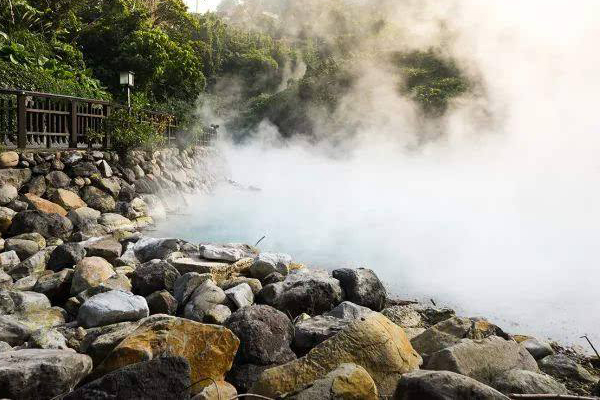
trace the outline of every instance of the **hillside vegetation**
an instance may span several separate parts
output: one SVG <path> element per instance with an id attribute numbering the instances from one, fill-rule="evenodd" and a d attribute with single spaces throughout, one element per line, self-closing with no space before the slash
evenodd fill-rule
<path id="1" fill-rule="evenodd" d="M 210 101 L 214 109 L 225 116 L 231 130 L 242 136 L 267 118 L 285 135 L 312 134 L 315 128 L 314 109 L 326 115 L 332 113 L 358 77 L 357 65 L 367 62 L 387 65 L 396 79 L 390 83 L 402 94 L 415 100 L 425 114 L 434 117 L 444 114 L 450 99 L 468 90 L 468 84 L 455 64 L 437 49 L 406 50 L 381 47 L 379 43 L 393 42 L 397 33 L 378 13 L 364 5 L 349 5 L 340 0 L 325 2 L 268 1 L 250 0 L 244 2 L 224 1 L 217 13 L 191 14 L 181 0 L 80 0 L 0 0 L 0 86 L 123 101 L 123 93 L 118 84 L 118 73 L 127 69 L 136 73 L 135 102 L 140 106 L 172 112 L 188 123 L 197 122 L 199 117 L 195 111 L 203 102 Z"/>

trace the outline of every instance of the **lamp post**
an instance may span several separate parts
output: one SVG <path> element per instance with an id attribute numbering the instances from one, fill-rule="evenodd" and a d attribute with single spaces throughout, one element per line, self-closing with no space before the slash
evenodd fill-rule
<path id="1" fill-rule="evenodd" d="M 131 89 L 134 85 L 134 73 L 130 71 L 123 71 L 125 72 L 120 72 L 120 85 L 122 86 L 126 86 L 127 92 L 127 101 L 128 107 L 130 110 L 131 106 Z"/>

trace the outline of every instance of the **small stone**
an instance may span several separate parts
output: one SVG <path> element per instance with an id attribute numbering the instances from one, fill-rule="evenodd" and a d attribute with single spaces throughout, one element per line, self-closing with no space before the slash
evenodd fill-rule
<path id="1" fill-rule="evenodd" d="M 11 209 L 6 207 L 0 207 L 0 232 L 2 233 L 6 233 L 10 229 L 14 217 L 17 213 Z"/>
<path id="2" fill-rule="evenodd" d="M 541 341 L 535 338 L 528 338 L 522 341 L 516 340 L 522 345 L 523 345 L 536 360 L 539 360 L 547 356 L 554 354 L 554 350 L 552 348 L 549 343 Z"/>
<path id="3" fill-rule="evenodd" d="M 0 266 L 4 271 L 8 271 L 12 269 L 18 265 L 21 262 L 17 254 L 14 250 L 10 251 L 7 251 L 0 253 Z"/>
<path id="4" fill-rule="evenodd" d="M 13 284 L 13 278 L 1 269 L 0 270 L 0 291 L 5 290 L 7 290 L 11 288 Z"/>
<path id="5" fill-rule="evenodd" d="M 222 398 L 225 399 L 230 399 L 236 397 L 238 393 L 235 387 L 229 383 L 225 381 L 217 381 L 212 385 L 206 386 L 202 391 L 193 397 L 193 400 L 217 400 Z"/>
<path id="6" fill-rule="evenodd" d="M 109 164 L 104 160 L 100 160 L 97 164 L 98 168 L 100 171 L 103 177 L 108 178 L 110 178 L 113 174 L 113 172 Z"/>

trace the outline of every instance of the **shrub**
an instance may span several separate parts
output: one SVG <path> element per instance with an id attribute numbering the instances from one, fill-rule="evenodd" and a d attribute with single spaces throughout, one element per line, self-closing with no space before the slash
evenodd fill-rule
<path id="1" fill-rule="evenodd" d="M 149 122 L 144 120 L 145 112 L 135 107 L 130 110 L 125 108 L 114 109 L 110 115 L 104 122 L 104 134 L 109 136 L 112 148 L 120 154 L 124 155 L 131 150 L 139 148 L 150 151 L 164 145 L 165 139 L 163 133 L 169 121 L 166 119 Z"/>

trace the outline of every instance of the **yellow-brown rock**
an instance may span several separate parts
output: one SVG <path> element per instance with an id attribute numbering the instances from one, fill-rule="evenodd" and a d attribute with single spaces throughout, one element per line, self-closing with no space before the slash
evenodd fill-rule
<path id="1" fill-rule="evenodd" d="M 203 390 L 192 398 L 192 400 L 221 400 L 230 399 L 234 397 L 238 394 L 234 386 L 227 382 L 223 381 L 216 381 L 215 383 L 211 382 L 211 384 L 203 388 Z"/>
<path id="2" fill-rule="evenodd" d="M 82 207 L 86 207 L 87 205 L 77 194 L 71 191 L 59 188 L 55 193 L 52 199 L 59 205 L 68 211 L 74 209 L 80 208 Z"/>
<path id="3" fill-rule="evenodd" d="M 199 393 L 207 386 L 212 384 L 211 380 L 203 378 L 211 378 L 217 381 L 223 381 L 225 373 L 230 369 L 239 345 L 239 339 L 228 329 L 223 326 L 204 324 L 181 318 L 158 314 L 144 319 L 138 328 L 123 340 L 106 358 L 98 367 L 94 373 L 97 377 L 125 366 L 131 364 L 152 359 L 166 353 L 186 358 L 190 366 L 192 382 L 202 381 L 192 387 L 192 393 Z"/>
<path id="4" fill-rule="evenodd" d="M 422 361 L 421 357 L 412 347 L 403 330 L 380 313 L 374 313 L 364 319 L 355 321 L 342 331 L 314 348 L 305 356 L 291 362 L 264 371 L 252 388 L 251 392 L 270 397 L 276 397 L 296 391 L 313 382 L 324 377 L 343 363 L 350 363 L 358 365 L 364 368 L 376 384 L 380 395 L 385 396 L 392 395 L 400 375 L 418 368 Z"/>
<path id="5" fill-rule="evenodd" d="M 57 204 L 50 201 L 44 199 L 31 193 L 27 193 L 24 195 L 29 204 L 36 210 L 49 214 L 54 213 L 58 214 L 62 216 L 66 216 L 67 212 L 64 208 Z"/>

